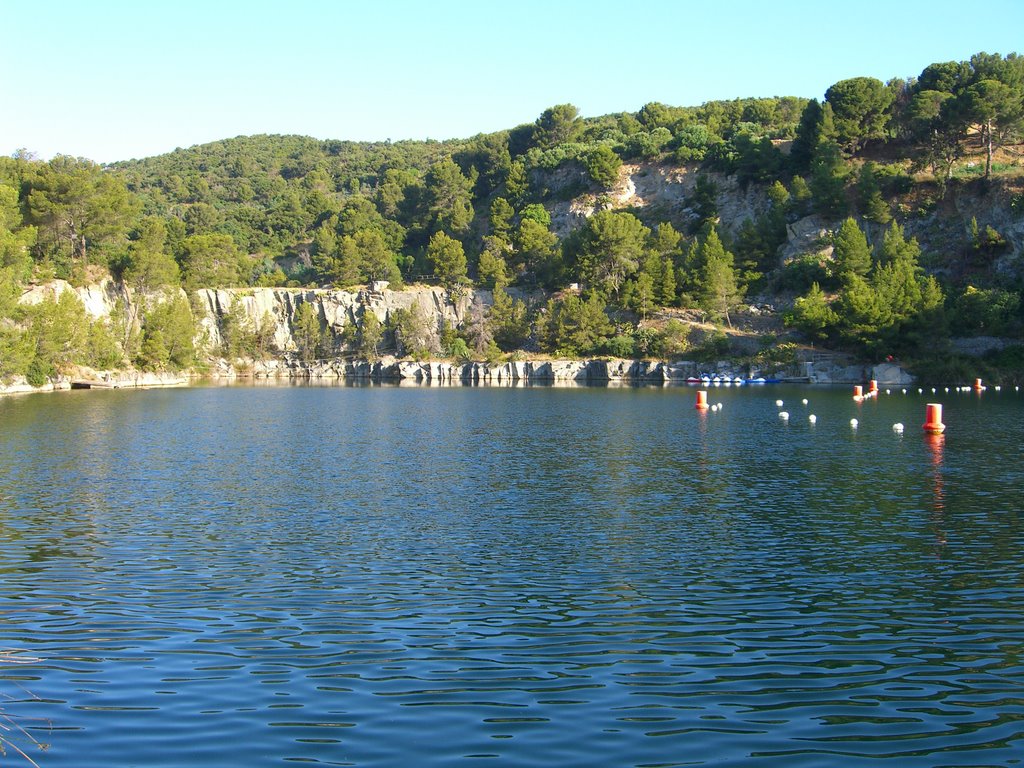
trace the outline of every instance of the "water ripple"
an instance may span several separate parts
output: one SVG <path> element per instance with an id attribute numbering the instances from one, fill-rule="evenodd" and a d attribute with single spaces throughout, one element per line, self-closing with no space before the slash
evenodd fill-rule
<path id="1" fill-rule="evenodd" d="M 502 764 L 521 766 L 877 766 L 1007 766 L 1019 764 L 1024 730 L 1024 533 L 1019 496 L 1024 405 L 1012 396 L 946 409 L 949 432 L 941 445 L 891 435 L 891 422 L 913 423 L 924 403 L 910 397 L 854 406 L 846 394 L 828 390 L 722 390 L 722 413 L 695 414 L 690 390 L 329 388 L 196 389 L 149 393 L 96 393 L 0 402 L 0 564 L 5 646 L 29 649 L 37 662 L 0 669 L 5 711 L 48 747 L 41 764 L 51 766 L 181 765 L 268 766 L 291 762 L 351 766 Z M 814 398 L 817 425 L 779 424 L 774 398 Z M 855 435 L 846 427 L 853 412 L 861 422 Z"/>

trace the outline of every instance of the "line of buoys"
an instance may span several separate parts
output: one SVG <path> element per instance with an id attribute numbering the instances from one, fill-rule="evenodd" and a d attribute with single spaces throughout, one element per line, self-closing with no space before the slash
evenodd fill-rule
<path id="1" fill-rule="evenodd" d="M 853 399 L 857 402 L 861 402 L 867 399 L 878 396 L 877 382 L 873 380 L 870 383 L 868 392 L 864 392 L 863 386 L 859 385 L 855 385 L 853 389 Z"/>
<path id="2" fill-rule="evenodd" d="M 707 390 L 698 390 L 696 394 L 696 401 L 695 408 L 698 410 L 707 410 L 709 407 L 707 401 Z"/>
<path id="3" fill-rule="evenodd" d="M 938 435 L 944 432 L 946 426 L 942 421 L 942 404 L 936 403 L 928 403 L 926 407 L 926 418 L 922 430 L 931 435 Z M 706 391 L 698 391 L 697 409 L 707 409 Z M 893 432 L 902 437 L 905 430 L 904 423 L 898 422 L 892 425 Z M 867 399 L 871 394 L 864 394 L 861 386 L 854 387 L 855 399 Z M 787 411 L 782 410 L 778 412 L 779 419 L 788 424 L 791 414 Z M 848 423 L 853 431 L 857 431 L 860 424 L 858 418 L 851 418 Z M 808 420 L 811 425 L 817 424 L 817 416 L 811 412 L 808 416 Z M 722 409 L 722 404 L 718 403 L 710 407 L 713 412 Z M 783 400 L 777 400 L 776 405 L 780 407 L 783 405 Z M 801 402 L 807 406 L 809 401 L 805 398 Z M 1019 386 L 1014 388 L 1019 392 Z"/>
<path id="4" fill-rule="evenodd" d="M 924 431 L 928 433 L 934 434 L 943 433 L 945 426 L 942 422 L 942 405 L 937 403 L 929 403 L 926 407 L 926 420 L 923 426 Z"/>

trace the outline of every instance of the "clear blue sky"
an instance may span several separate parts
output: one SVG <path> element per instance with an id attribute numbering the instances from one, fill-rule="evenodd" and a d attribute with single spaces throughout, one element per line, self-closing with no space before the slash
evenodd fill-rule
<path id="1" fill-rule="evenodd" d="M 548 105 L 571 102 L 586 116 L 636 110 L 648 101 L 687 106 L 714 99 L 782 95 L 820 97 L 833 82 L 853 76 L 915 77 L 929 62 L 966 59 L 975 52 L 1024 53 L 1024 0 L 986 0 L 972 4 L 947 0 L 774 0 L 693 1 L 461 0 L 290 0 L 286 2 L 219 0 L 0 0 L 4 30 L 0 59 L 0 154 L 25 148 L 45 158 L 61 152 L 105 162 L 152 155 L 237 135 L 280 132 L 359 141 L 465 137 L 533 121 Z"/>

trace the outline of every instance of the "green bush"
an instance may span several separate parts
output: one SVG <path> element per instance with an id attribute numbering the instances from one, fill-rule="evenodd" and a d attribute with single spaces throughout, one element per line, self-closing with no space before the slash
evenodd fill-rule
<path id="1" fill-rule="evenodd" d="M 636 354 L 636 345 L 635 340 L 632 336 L 625 334 L 619 334 L 606 340 L 603 345 L 602 352 L 611 356 L 619 358 L 633 358 Z"/>
<path id="2" fill-rule="evenodd" d="M 34 387 L 40 387 L 46 384 L 49 377 L 55 373 L 53 366 L 48 364 L 37 356 L 29 366 L 26 376 L 27 382 Z"/>
<path id="3" fill-rule="evenodd" d="M 816 282 L 819 286 L 831 287 L 832 279 L 821 258 L 814 254 L 802 254 L 785 263 L 777 275 L 776 282 L 778 290 L 789 291 L 804 295 Z"/>

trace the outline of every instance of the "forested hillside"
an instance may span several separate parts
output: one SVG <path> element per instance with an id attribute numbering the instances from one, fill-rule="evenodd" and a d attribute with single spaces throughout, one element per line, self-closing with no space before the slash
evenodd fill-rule
<path id="1" fill-rule="evenodd" d="M 728 327 L 752 300 L 786 309 L 786 327 L 801 340 L 851 352 L 868 359 L 895 356 L 924 365 L 948 357 L 950 337 L 980 335 L 1024 340 L 1024 172 L 1020 144 L 1024 118 L 1024 57 L 977 54 L 968 61 L 930 64 L 910 80 L 856 77 L 833 84 L 819 101 L 791 97 L 739 99 L 686 108 L 649 103 L 637 111 L 584 119 L 570 103 L 547 108 L 535 122 L 500 132 L 447 142 L 359 143 L 292 136 L 240 137 L 102 168 L 88 160 L 59 156 L 45 163 L 23 154 L 0 161 L 0 374 L 45 377 L 71 362 L 152 368 L 187 367 L 194 362 L 187 301 L 175 298 L 178 288 L 245 286 L 352 286 L 377 280 L 437 282 L 454 297 L 472 286 L 493 290 L 493 301 L 465 328 L 447 329 L 446 348 L 416 353 L 496 357 L 523 349 L 566 355 L 681 356 L 688 351 L 684 309 Z M 26 307 L 16 301 L 25 285 L 59 277 L 82 285 L 109 273 L 137 295 L 160 295 L 138 316 L 91 324 L 69 298 Z M 621 189 L 636 169 L 674 169 L 691 180 L 681 205 L 659 201 L 621 208 Z M 318 355 L 368 349 L 356 339 L 322 336 Z M 381 330 L 371 349 L 410 354 L 393 328 Z M 252 353 L 259 328 L 238 330 L 235 354 Z M 729 191 L 739 189 L 747 202 L 743 219 L 730 218 Z M 551 216 L 569 205 L 587 212 L 562 227 Z M 510 298 L 509 287 L 518 295 L 543 296 L 532 303 Z"/>

